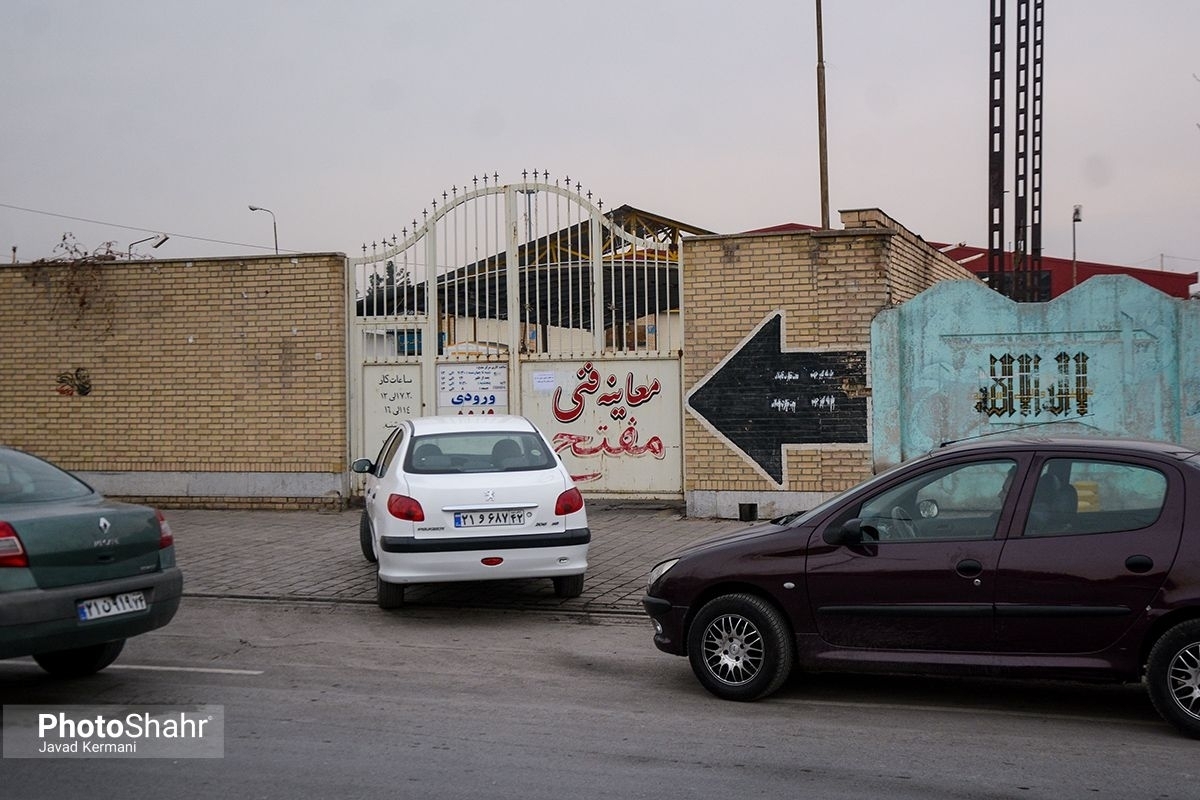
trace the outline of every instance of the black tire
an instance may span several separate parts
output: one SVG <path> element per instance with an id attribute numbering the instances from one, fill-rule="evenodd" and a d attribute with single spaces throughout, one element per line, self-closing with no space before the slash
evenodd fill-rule
<path id="1" fill-rule="evenodd" d="M 795 660 L 794 644 L 790 627 L 783 615 L 767 601 L 754 595 L 740 593 L 720 596 L 706 603 L 695 616 L 687 635 L 687 650 L 692 669 L 702 685 L 713 694 L 723 699 L 739 701 L 753 701 L 773 693 L 787 680 Z"/>
<path id="2" fill-rule="evenodd" d="M 373 536 L 370 521 L 367 512 L 365 511 L 361 514 L 359 534 L 360 536 L 360 545 L 363 555 L 367 561 L 373 563 L 377 562 L 377 556 L 374 550 Z"/>
<path id="3" fill-rule="evenodd" d="M 56 677 L 70 678 L 91 675 L 110 665 L 122 651 L 125 639 L 73 649 L 33 655 L 34 659 L 43 670 Z"/>
<path id="4" fill-rule="evenodd" d="M 1154 645 L 1147 660 L 1146 679 L 1147 690 L 1154 706 L 1162 717 L 1188 736 L 1200 739 L 1200 620 L 1189 620 L 1170 628 Z"/>
<path id="5" fill-rule="evenodd" d="M 555 577 L 551 580 L 553 580 L 555 595 L 560 598 L 577 598 L 582 594 L 584 586 L 584 574 Z"/>
<path id="6" fill-rule="evenodd" d="M 405 585 L 392 583 L 383 581 L 377 574 L 377 602 L 379 607 L 383 609 L 393 609 L 402 607 L 404 604 L 404 599 Z"/>

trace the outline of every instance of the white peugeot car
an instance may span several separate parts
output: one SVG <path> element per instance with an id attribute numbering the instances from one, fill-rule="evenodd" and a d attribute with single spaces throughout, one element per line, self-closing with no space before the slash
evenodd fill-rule
<path id="1" fill-rule="evenodd" d="M 403 605 L 405 585 L 441 582 L 552 577 L 557 597 L 579 597 L 583 588 L 590 537 L 583 496 L 540 430 L 525 417 L 504 415 L 426 417 L 404 420 L 385 442 L 376 460 L 360 459 L 351 464 L 353 471 L 366 475 L 365 506 L 360 525 L 360 542 L 364 557 L 378 563 L 377 590 L 379 607 L 394 608 Z"/>

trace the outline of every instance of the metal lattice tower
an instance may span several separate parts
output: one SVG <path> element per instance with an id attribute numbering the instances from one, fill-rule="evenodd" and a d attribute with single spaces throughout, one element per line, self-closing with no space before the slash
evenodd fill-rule
<path id="1" fill-rule="evenodd" d="M 990 96 L 989 143 L 990 147 L 989 164 L 989 196 L 988 251 L 987 273 L 989 285 L 994 289 L 1003 290 L 1002 284 L 1004 272 L 1003 252 L 1004 220 L 1004 195 L 1005 101 L 1005 62 L 1006 56 L 1005 25 L 1005 11 L 1007 0 L 991 0 Z"/>
<path id="2" fill-rule="evenodd" d="M 991 286 L 1017 301 L 1032 301 L 1040 298 L 1041 246 L 1042 151 L 1044 0 L 1017 0 L 1016 43 L 1017 81 L 1015 96 L 1016 142 L 1014 164 L 1014 247 L 1011 276 L 1006 274 L 1004 259 L 1004 167 L 1006 112 L 1006 0 L 991 1 L 989 208 L 988 279 Z"/>

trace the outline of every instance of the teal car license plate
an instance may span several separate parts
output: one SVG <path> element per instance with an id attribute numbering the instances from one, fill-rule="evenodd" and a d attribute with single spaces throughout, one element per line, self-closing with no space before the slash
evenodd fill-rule
<path id="1" fill-rule="evenodd" d="M 143 592 L 137 591 L 86 600 L 77 603 L 78 618 L 83 621 L 87 621 L 145 610 L 147 605 Z"/>

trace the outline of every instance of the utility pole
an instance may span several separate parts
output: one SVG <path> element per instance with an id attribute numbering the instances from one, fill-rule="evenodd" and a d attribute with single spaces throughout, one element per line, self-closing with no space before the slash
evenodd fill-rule
<path id="1" fill-rule="evenodd" d="M 816 12 L 817 74 L 820 182 L 821 206 L 821 229 L 829 229 L 830 223 L 826 121 L 825 73 L 823 53 L 822 0 L 815 0 Z"/>

